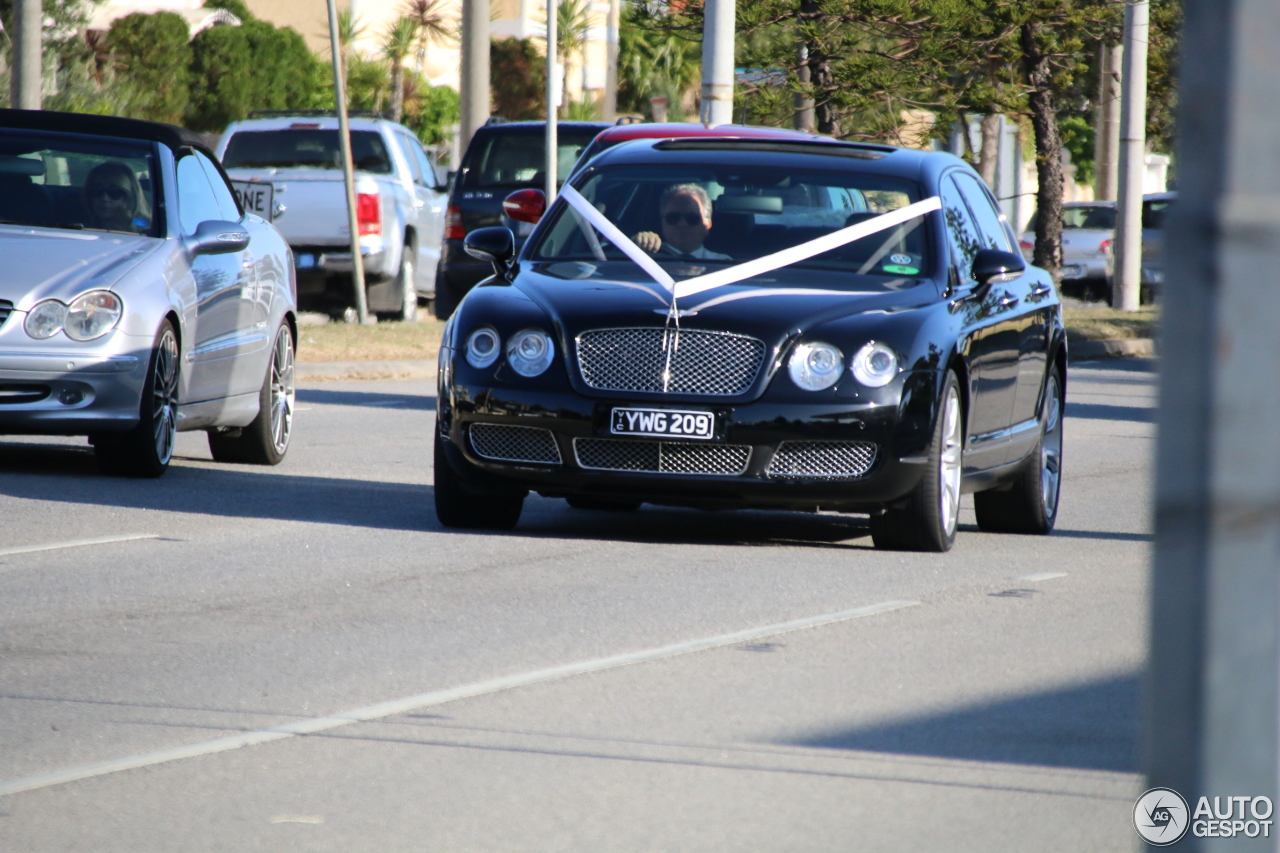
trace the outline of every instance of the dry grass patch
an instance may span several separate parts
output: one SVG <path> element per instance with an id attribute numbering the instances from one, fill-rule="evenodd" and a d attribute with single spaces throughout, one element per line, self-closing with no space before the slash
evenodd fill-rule
<path id="1" fill-rule="evenodd" d="M 323 325 L 303 325 L 299 327 L 298 360 L 302 362 L 320 362 L 435 359 L 441 339 L 444 322 L 426 315 L 418 322 L 380 322 L 374 325 L 363 326 L 334 321 Z"/>
<path id="2" fill-rule="evenodd" d="M 1159 315 L 1158 306 L 1148 305 L 1135 312 L 1123 311 L 1100 305 L 1081 303 L 1074 305 L 1067 303 L 1064 307 L 1064 321 L 1069 341 L 1082 341 L 1151 338 L 1155 338 Z"/>

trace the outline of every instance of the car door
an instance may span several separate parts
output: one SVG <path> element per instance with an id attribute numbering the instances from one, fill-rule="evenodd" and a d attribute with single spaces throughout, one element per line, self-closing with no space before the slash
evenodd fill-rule
<path id="1" fill-rule="evenodd" d="M 945 176 L 940 183 L 940 194 L 953 263 L 953 281 L 957 293 L 968 297 L 960 299 L 957 307 L 964 321 L 964 353 L 969 369 L 968 441 L 965 453 L 965 468 L 983 469 L 1002 464 L 1006 460 L 1008 432 L 1015 397 L 1020 343 L 1020 330 L 1013 309 L 1018 300 L 1002 285 L 995 285 L 980 293 L 971 273 L 973 260 L 979 250 L 988 247 L 989 243 L 951 176 Z"/>
<path id="2" fill-rule="evenodd" d="M 436 233 L 435 220 L 438 215 L 434 186 L 434 173 L 424 169 L 420 147 L 414 139 L 406 133 L 398 131 L 393 135 L 408 165 L 412 183 L 409 188 L 413 201 L 413 209 L 410 219 L 417 241 L 418 265 L 415 276 L 424 268 L 434 269 L 435 262 L 438 258 L 438 242 L 434 248 L 433 255 L 430 237 Z"/>
<path id="3" fill-rule="evenodd" d="M 234 367 L 243 293 L 242 257 L 239 253 L 199 255 L 190 261 L 190 272 L 196 294 L 195 322 L 185 357 L 188 376 L 188 402 L 200 402 L 223 398 L 232 394 L 232 372 Z M 179 222 L 183 235 L 192 236 L 201 222 L 225 219 L 198 152 L 192 151 L 178 158 L 176 169 Z"/>

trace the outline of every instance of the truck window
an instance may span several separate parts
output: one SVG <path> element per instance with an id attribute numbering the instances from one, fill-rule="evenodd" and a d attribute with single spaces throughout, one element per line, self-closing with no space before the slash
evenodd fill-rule
<path id="1" fill-rule="evenodd" d="M 342 169 L 338 131 L 319 129 L 284 129 L 280 130 L 236 132 L 230 139 L 223 157 L 223 168 L 289 168 Z M 381 135 L 374 131 L 351 131 L 353 163 L 356 170 L 379 174 L 389 174 L 393 171 L 391 161 Z"/>

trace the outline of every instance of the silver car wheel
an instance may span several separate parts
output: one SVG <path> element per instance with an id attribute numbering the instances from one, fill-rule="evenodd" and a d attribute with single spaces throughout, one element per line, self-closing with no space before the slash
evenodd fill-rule
<path id="1" fill-rule="evenodd" d="M 283 454 L 287 448 L 290 441 L 296 396 L 294 372 L 294 350 L 292 336 L 287 327 L 283 327 L 277 336 L 271 367 L 270 390 L 271 420 L 271 431 L 273 444 L 277 453 Z"/>
<path id="2" fill-rule="evenodd" d="M 961 410 L 958 391 L 952 386 L 944 399 L 941 415 L 944 419 L 943 441 L 939 458 L 940 472 L 940 515 L 945 532 L 949 536 L 954 533 L 958 520 L 962 467 L 962 435 Z"/>
<path id="3" fill-rule="evenodd" d="M 156 461 L 165 466 L 171 459 L 175 443 L 178 401 L 178 348 L 173 331 L 166 330 L 157 347 L 152 387 L 152 418 Z"/>
<path id="4" fill-rule="evenodd" d="M 1046 397 L 1044 405 L 1045 417 L 1044 431 L 1041 446 L 1041 486 L 1045 511 L 1051 519 L 1056 513 L 1057 503 L 1059 498 L 1063 439 L 1062 409 L 1059 379 L 1057 375 L 1051 373 L 1046 384 Z"/>

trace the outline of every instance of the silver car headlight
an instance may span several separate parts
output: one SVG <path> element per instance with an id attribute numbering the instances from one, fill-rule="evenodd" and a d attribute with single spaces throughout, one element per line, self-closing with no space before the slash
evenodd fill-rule
<path id="1" fill-rule="evenodd" d="M 836 347 L 827 343 L 811 342 L 797 345 L 790 358 L 788 365 L 789 373 L 796 385 L 805 390 L 818 391 L 826 389 L 834 385 L 841 377 L 844 369 L 842 352 Z"/>
<path id="2" fill-rule="evenodd" d="M 100 337 L 111 331 L 119 321 L 123 314 L 122 300 L 114 294 L 107 291 L 92 291 L 75 298 L 67 309 L 64 324 L 64 331 L 69 338 L 78 341 L 89 341 Z"/>
<path id="3" fill-rule="evenodd" d="M 528 329 L 519 332 L 512 336 L 507 345 L 507 359 L 514 370 L 522 376 L 531 377 L 538 376 L 550 366 L 554 357 L 554 344 L 548 335 L 537 329 Z"/>
<path id="4" fill-rule="evenodd" d="M 486 326 L 474 330 L 467 339 L 465 347 L 465 356 L 468 363 L 474 368 L 481 369 L 491 366 L 497 359 L 501 351 L 500 338 L 495 330 Z"/>
<path id="5" fill-rule="evenodd" d="M 28 313 L 24 324 L 24 328 L 28 335 L 36 339 L 47 339 L 61 331 L 67 316 L 67 306 L 56 300 L 45 300 L 34 306 Z"/>
<path id="6" fill-rule="evenodd" d="M 854 355 L 850 368 L 858 382 L 867 387 L 875 388 L 882 387 L 892 381 L 899 371 L 898 356 L 888 345 L 873 341 L 865 345 Z"/>

